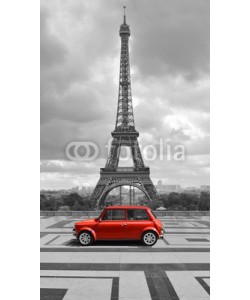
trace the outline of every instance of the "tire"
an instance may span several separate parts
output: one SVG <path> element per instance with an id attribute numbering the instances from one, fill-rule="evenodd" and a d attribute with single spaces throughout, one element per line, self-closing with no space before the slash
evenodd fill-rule
<path id="1" fill-rule="evenodd" d="M 80 245 L 84 246 L 88 246 L 92 244 L 93 244 L 94 240 L 93 235 L 88 231 L 83 231 L 79 234 L 78 239 L 78 241 Z"/>
<path id="2" fill-rule="evenodd" d="M 157 234 L 152 231 L 147 231 L 142 235 L 142 239 L 141 239 L 144 245 L 148 246 L 152 246 L 156 243 L 158 238 Z"/>

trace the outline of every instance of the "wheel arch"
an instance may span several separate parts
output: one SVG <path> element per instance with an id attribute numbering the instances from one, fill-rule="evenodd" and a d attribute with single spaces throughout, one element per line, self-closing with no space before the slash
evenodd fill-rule
<path id="1" fill-rule="evenodd" d="M 96 235 L 95 231 L 91 228 L 87 227 L 84 227 L 80 229 L 77 235 L 77 239 L 81 233 L 85 231 L 87 231 L 91 233 L 94 239 L 95 242 L 96 240 Z"/>
<path id="2" fill-rule="evenodd" d="M 152 232 L 156 233 L 158 239 L 159 238 L 159 234 L 157 230 L 153 227 L 147 227 L 145 228 L 144 228 L 141 234 L 141 237 L 139 238 L 142 238 L 144 233 L 148 231 L 154 231 Z"/>

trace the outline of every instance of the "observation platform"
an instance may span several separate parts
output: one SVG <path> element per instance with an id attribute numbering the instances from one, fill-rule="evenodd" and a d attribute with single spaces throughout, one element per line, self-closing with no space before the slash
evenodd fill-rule
<path id="1" fill-rule="evenodd" d="M 150 171 L 149 167 L 138 168 L 130 167 L 118 167 L 115 169 L 101 168 L 100 171 L 101 174 L 122 174 L 126 173 L 132 175 L 145 174 L 149 174 L 150 172 Z"/>
<path id="2" fill-rule="evenodd" d="M 41 300 L 76 300 L 81 299 L 110 300 L 136 300 L 162 299 L 179 300 L 209 300 L 210 288 L 210 225 L 209 216 L 199 215 L 164 215 L 157 217 L 164 223 L 164 239 L 159 241 L 152 247 L 143 246 L 140 242 L 125 241 L 121 242 L 98 242 L 88 247 L 80 247 L 72 234 L 72 228 L 75 222 L 89 218 L 85 213 L 81 215 L 55 216 L 41 216 L 41 231 L 40 235 L 41 247 Z M 99 212 L 92 212 L 90 217 L 96 217 Z"/>

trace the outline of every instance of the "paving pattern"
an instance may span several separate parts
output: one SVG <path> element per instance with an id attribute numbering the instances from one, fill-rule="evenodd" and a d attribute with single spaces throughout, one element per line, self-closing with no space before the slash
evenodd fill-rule
<path id="1" fill-rule="evenodd" d="M 164 224 L 164 239 L 159 241 L 152 247 L 143 246 L 140 242 L 125 241 L 115 242 L 97 242 L 93 245 L 88 247 L 80 247 L 72 234 L 73 224 L 77 221 L 85 219 L 87 217 L 69 217 L 58 216 L 54 217 L 41 217 L 41 249 L 41 300 L 89 300 L 94 299 L 99 300 L 137 300 L 161 299 L 168 300 L 209 300 L 210 288 L 210 250 L 209 246 L 210 236 L 210 224 L 208 216 L 196 216 L 188 217 L 178 216 L 158 217 Z"/>

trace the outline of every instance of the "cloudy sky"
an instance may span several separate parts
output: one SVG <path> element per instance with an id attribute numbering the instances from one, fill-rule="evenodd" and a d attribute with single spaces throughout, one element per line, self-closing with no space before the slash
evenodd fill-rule
<path id="1" fill-rule="evenodd" d="M 41 0 L 41 188 L 57 189 L 86 185 L 95 185 L 99 177 L 99 169 L 105 165 L 107 154 L 107 144 L 114 129 L 117 105 L 120 51 L 119 27 L 122 22 L 123 5 L 127 5 L 127 22 L 131 28 L 130 47 L 130 58 L 134 112 L 136 129 L 140 132 L 139 140 L 145 159 L 145 164 L 151 167 L 151 178 L 155 183 L 161 178 L 165 184 L 179 184 L 183 186 L 197 186 L 209 183 L 209 8 L 209 0 L 92 0 Z M 68 144 L 75 141 L 90 141 L 96 143 L 101 150 L 98 158 L 90 162 L 72 162 L 65 156 L 65 149 Z M 185 159 L 177 161 L 173 158 L 178 144 L 185 148 Z M 149 145 L 153 145 L 158 153 L 163 150 L 163 160 L 159 155 L 153 161 Z"/>

